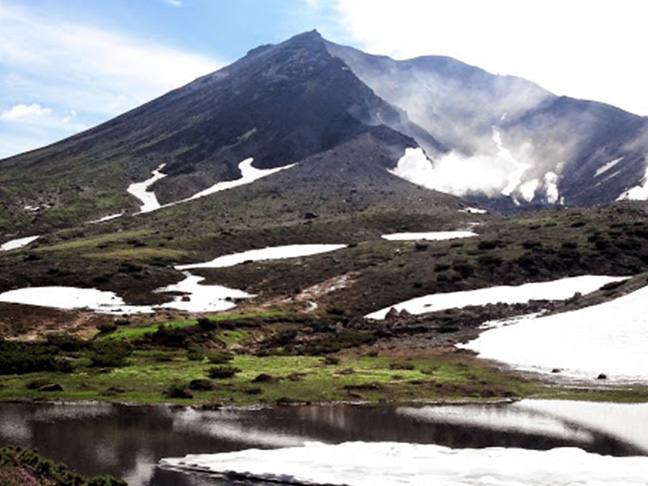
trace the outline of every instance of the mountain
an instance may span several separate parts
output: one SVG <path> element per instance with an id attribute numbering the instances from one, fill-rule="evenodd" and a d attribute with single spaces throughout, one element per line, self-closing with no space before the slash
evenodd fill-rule
<path id="1" fill-rule="evenodd" d="M 93 129 L 48 147 L 0 162 L 1 197 L 11 216 L 0 223 L 7 230 L 14 224 L 27 225 L 31 215 L 25 206 L 42 208 L 34 218 L 37 226 L 62 226 L 71 221 L 87 220 L 107 214 L 135 209 L 136 201 L 128 197 L 125 190 L 134 180 L 145 180 L 153 169 L 163 164 L 166 177 L 153 188 L 160 202 L 167 203 L 188 197 L 219 181 L 237 179 L 240 175 L 238 163 L 253 155 L 255 168 L 268 168 L 289 165 L 375 130 L 384 133 L 393 130 L 392 138 L 398 138 L 392 157 L 394 163 L 404 146 L 415 146 L 412 136 L 432 147 L 439 146 L 434 138 L 407 118 L 403 112 L 380 99 L 339 60 L 328 53 L 319 34 L 311 32 L 296 37 L 280 45 L 257 48 L 240 61 Z"/>
<path id="2" fill-rule="evenodd" d="M 332 44 L 313 30 L 276 45 L 260 46 L 233 64 L 96 127 L 52 145 L 0 161 L 0 295 L 34 286 L 110 291 L 126 305 L 152 306 L 191 298 L 181 283 L 200 281 L 199 290 L 208 293 L 213 283 L 245 291 L 248 310 L 281 309 L 325 315 L 347 329 L 352 337 L 366 330 L 364 315 L 422 295 L 591 274 L 634 275 L 648 270 L 648 221 L 640 204 L 616 200 L 643 197 L 647 120 L 606 105 L 556 96 L 527 80 L 496 75 L 443 56 L 399 61 Z M 83 330 L 110 319 L 85 310 L 57 311 L 0 300 L 0 338 L 62 328 Z M 336 244 L 338 251 L 283 261 L 247 262 L 230 268 L 191 268 L 197 263 L 240 252 L 295 244 Z M 383 234 L 462 230 L 463 240 L 390 241 Z M 446 315 L 433 325 L 449 329 L 447 340 L 465 339 L 452 331 L 455 322 L 481 323 L 476 313 Z M 380 327 L 381 337 L 422 332 L 428 324 L 414 320 L 402 328 Z M 183 317 L 182 310 L 165 309 L 156 315 L 161 319 Z M 487 311 L 489 318 L 503 317 L 513 310 L 496 306 Z M 514 311 L 537 311 L 537 303 Z"/>
<path id="3" fill-rule="evenodd" d="M 447 189 L 456 195 L 465 196 L 489 206 L 560 204 L 571 206 L 589 206 L 609 203 L 623 196 L 627 190 L 644 184 L 648 146 L 648 120 L 605 104 L 556 96 L 531 82 L 511 76 L 497 76 L 447 57 L 423 57 L 405 61 L 396 61 L 384 56 L 371 56 L 355 49 L 326 42 L 328 52 L 344 61 L 362 81 L 384 100 L 406 112 L 409 118 L 434 136 L 450 153 L 427 152 L 437 169 L 429 173 L 428 187 Z M 475 173 L 474 180 L 457 181 L 461 173 L 456 167 Z"/>
<path id="4" fill-rule="evenodd" d="M 252 156 L 255 169 L 283 168 L 371 133 L 382 143 L 375 146 L 388 153 L 388 161 L 367 171 L 386 171 L 424 187 L 447 193 L 490 208 L 548 205 L 587 206 L 611 203 L 644 183 L 645 154 L 648 150 L 648 120 L 610 106 L 557 96 L 528 81 L 510 76 L 497 76 L 447 57 L 424 57 L 401 62 L 333 44 L 313 30 L 279 44 L 258 47 L 233 64 L 99 126 L 48 147 L 0 161 L 0 199 L 5 210 L 0 218 L 0 229 L 7 235 L 26 234 L 64 227 L 122 212 L 136 212 L 139 202 L 125 191 L 134 182 L 146 180 L 157 166 L 165 176 L 151 187 L 161 204 L 184 200 L 220 182 L 240 178 L 239 162 Z M 410 158 L 402 158 L 406 148 L 417 148 Z M 326 176 L 318 184 L 327 184 Z"/>

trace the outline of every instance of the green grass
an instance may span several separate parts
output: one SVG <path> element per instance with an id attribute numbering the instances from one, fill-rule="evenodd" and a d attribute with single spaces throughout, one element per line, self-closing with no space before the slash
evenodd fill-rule
<path id="1" fill-rule="evenodd" d="M 140 238 L 146 238 L 151 234 L 151 230 L 138 230 L 136 231 L 128 231 L 116 233 L 112 233 L 95 236 L 76 238 L 49 246 L 42 246 L 35 250 L 38 252 L 61 251 L 77 250 L 84 251 L 97 248 L 103 245 L 107 245 L 124 244 L 131 240 L 136 240 Z M 72 233 L 70 236 L 73 237 Z"/>
<path id="2" fill-rule="evenodd" d="M 4 377 L 4 386 L 0 391 L 0 399 L 24 398 L 31 399 L 54 398 L 68 400 L 95 399 L 129 401 L 144 403 L 174 401 L 200 403 L 228 403 L 242 405 L 261 402 L 272 403 L 284 400 L 304 402 L 323 402 L 349 400 L 390 401 L 405 401 L 447 398 L 460 399 L 491 399 L 514 396 L 526 396 L 538 391 L 538 386 L 507 374 L 503 374 L 471 360 L 435 358 L 414 358 L 406 360 L 381 357 L 349 356 L 340 358 L 337 364 L 327 364 L 323 357 L 287 356 L 260 357 L 247 355 L 236 356 L 230 364 L 242 370 L 231 379 L 213 380 L 216 389 L 211 391 L 195 391 L 193 400 L 169 399 L 164 393 L 173 385 L 187 387 L 192 380 L 208 378 L 209 361 L 189 361 L 184 350 L 158 350 L 137 350 L 128 360 L 129 366 L 107 370 L 84 368 L 72 374 L 54 373 L 34 373 Z M 27 385 L 37 380 L 60 384 L 65 391 L 50 393 L 27 389 Z M 257 383 L 254 379 L 262 374 L 269 375 L 272 381 Z M 404 362 L 409 369 L 401 369 Z"/>
<path id="3" fill-rule="evenodd" d="M 161 248 L 125 248 L 121 249 L 108 251 L 87 253 L 82 255 L 86 258 L 113 260 L 154 260 L 163 260 L 176 261 L 185 255 L 185 252 L 177 250 Z"/>
<path id="4" fill-rule="evenodd" d="M 109 334 L 100 338 L 104 339 L 134 340 L 147 334 L 153 334 L 163 325 L 169 328 L 183 328 L 198 325 L 198 318 L 169 321 L 163 323 L 143 324 L 134 324 L 118 328 L 115 332 Z M 218 322 L 233 321 L 251 318 L 269 318 L 282 316 L 287 313 L 280 311 L 268 311 L 262 312 L 218 315 L 209 317 L 210 321 L 218 323 Z M 230 346 L 244 339 L 248 334 L 244 331 L 238 331 L 228 330 L 220 333 L 217 337 Z"/>
<path id="5" fill-rule="evenodd" d="M 148 334 L 154 334 L 159 328 L 162 325 L 172 328 L 180 328 L 192 326 L 197 324 L 197 319 L 188 319 L 190 320 L 176 321 L 171 321 L 166 323 L 146 325 L 141 327 L 129 327 L 119 328 L 114 332 L 103 337 L 103 339 L 130 340 L 134 340 Z"/>

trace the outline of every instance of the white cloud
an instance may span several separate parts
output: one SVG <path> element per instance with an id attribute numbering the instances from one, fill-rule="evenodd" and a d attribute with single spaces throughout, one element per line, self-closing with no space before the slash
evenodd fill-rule
<path id="1" fill-rule="evenodd" d="M 2 139 L 29 140 L 24 150 L 41 146 L 102 122 L 187 83 L 222 66 L 217 60 L 107 30 L 39 15 L 39 10 L 20 7 L 0 0 L 0 24 L 3 28 L 0 43 L 0 106 L 7 110 L 29 99 L 33 106 L 47 107 L 52 110 L 39 117 L 32 111 L 29 120 L 44 125 L 64 127 L 64 131 L 30 133 L 4 132 Z M 0 146 L 0 157 L 11 155 L 22 147 L 13 143 Z M 24 124 L 12 124 L 13 131 Z M 2 121 L 12 120 L 3 115 Z"/>
<path id="2" fill-rule="evenodd" d="M 644 94 L 648 79 L 648 71 L 642 66 L 646 10 L 644 3 L 633 0 L 618 0 L 614 2 L 599 0 L 529 0 L 522 2 L 518 0 L 412 0 L 386 1 L 364 0 L 336 0 L 342 25 L 357 46 L 370 52 L 400 59 L 424 55 L 447 55 L 496 73 L 522 76 L 560 94 L 606 102 L 640 114 L 648 115 L 648 99 Z"/>
<path id="3" fill-rule="evenodd" d="M 52 108 L 44 108 L 37 104 L 26 105 L 24 104 L 18 104 L 9 110 L 4 112 L 0 115 L 0 119 L 8 121 L 22 121 L 40 118 L 50 115 L 52 112 Z"/>
<path id="4" fill-rule="evenodd" d="M 183 7 L 184 5 L 184 3 L 180 0 L 165 0 L 165 3 L 171 6 L 176 7 Z"/>

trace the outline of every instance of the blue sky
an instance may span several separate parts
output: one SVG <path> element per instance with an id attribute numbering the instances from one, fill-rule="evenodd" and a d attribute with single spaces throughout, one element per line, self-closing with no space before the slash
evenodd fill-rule
<path id="1" fill-rule="evenodd" d="M 229 0 L 0 0 L 0 158 L 51 143 L 111 118 L 238 59 L 250 49 L 261 44 L 278 43 L 298 33 L 316 28 L 329 40 L 401 59 L 425 54 L 448 55 L 495 73 L 521 75 L 558 94 L 606 102 L 642 115 L 648 115 L 648 96 L 643 95 L 648 84 L 648 71 L 644 66 L 644 20 L 648 11 L 648 2 L 631 0 Z"/>

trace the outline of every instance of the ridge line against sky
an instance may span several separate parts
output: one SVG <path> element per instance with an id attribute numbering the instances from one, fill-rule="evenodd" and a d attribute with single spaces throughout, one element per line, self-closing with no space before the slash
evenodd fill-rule
<path id="1" fill-rule="evenodd" d="M 648 115 L 648 97 L 644 95 L 648 72 L 642 65 L 643 34 L 648 2 L 633 0 L 364 0 L 181 0 L 36 0 L 30 1 L 0 0 L 0 158 L 51 143 L 107 120 L 230 63 L 258 45 L 281 42 L 295 34 L 317 28 L 327 40 L 400 59 L 426 55 L 446 55 L 495 73 L 522 76 L 557 94 L 604 102 L 640 115 Z"/>

